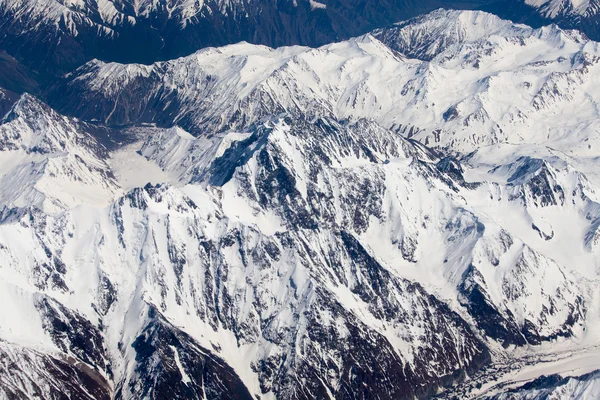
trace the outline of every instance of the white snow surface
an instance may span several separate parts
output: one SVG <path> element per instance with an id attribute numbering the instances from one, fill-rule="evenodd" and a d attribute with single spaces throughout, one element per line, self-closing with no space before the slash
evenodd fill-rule
<path id="1" fill-rule="evenodd" d="M 600 51 L 597 43 L 588 40 L 575 31 L 564 31 L 553 25 L 537 29 L 512 24 L 484 12 L 465 12 L 440 10 L 419 19 L 413 24 L 376 32 L 361 37 L 315 49 L 295 47 L 273 49 L 244 43 L 213 49 L 204 49 L 190 56 L 150 66 L 92 62 L 73 74 L 70 85 L 78 87 L 83 97 L 100 96 L 116 108 L 121 106 L 120 99 L 132 90 L 137 101 L 174 108 L 173 124 L 184 123 L 195 134 L 236 130 L 276 111 L 307 115 L 329 113 L 340 119 L 370 118 L 385 127 L 413 137 L 427 145 L 465 154 L 484 146 L 498 143 L 544 145 L 571 156 L 592 157 L 597 151 Z M 136 93 L 136 77 L 145 76 L 151 88 Z M 393 47 L 419 58 L 406 58 Z M 151 77 L 163 76 L 159 81 Z M 110 115 L 102 117 L 110 122 Z"/>
<path id="2" fill-rule="evenodd" d="M 111 99 L 137 77 L 162 76 L 154 91 L 173 90 L 182 104 L 173 128 L 131 127 L 139 141 L 110 152 L 74 120 L 59 114 L 25 94 L 0 123 L 0 299 L 10 306 L 0 311 L 0 344 L 16 355 L 21 351 L 61 353 L 47 331 L 35 305 L 42 294 L 100 326 L 115 377 L 106 379 L 128 391 L 136 380 L 136 354 L 131 345 L 144 329 L 150 307 L 230 365 L 253 394 L 272 397 L 271 390 L 262 391 L 255 363 L 273 356 L 291 361 L 309 357 L 308 312 L 343 340 L 349 335 L 349 319 L 383 337 L 406 367 L 427 378 L 450 374 L 474 358 L 461 325 L 432 305 L 429 294 L 446 304 L 489 346 L 494 361 L 548 353 L 548 346 L 572 349 L 600 345 L 600 227 L 598 115 L 600 52 L 598 44 L 552 26 L 533 31 L 480 13 L 447 12 L 432 19 L 438 34 L 450 38 L 422 51 L 432 60 L 409 59 L 370 35 L 314 49 L 295 47 L 275 49 L 245 43 L 201 51 L 191 56 L 150 66 L 93 63 L 73 80 Z M 482 287 L 490 304 L 520 327 L 533 326 L 542 343 L 503 347 L 501 342 L 486 336 L 466 307 L 465 289 Z M 369 303 L 358 291 L 369 282 L 345 247 L 352 237 L 389 277 L 390 291 Z M 559 389 L 588 399 L 598 393 L 597 379 L 583 383 L 576 380 Z M 328 390 L 336 390 L 341 377 L 332 368 L 322 373 Z M 170 348 L 184 384 L 192 381 L 176 348 Z M 323 295 L 347 312 L 347 321 L 322 305 Z M 460 163 L 465 181 L 444 170 L 444 162 Z M 225 308 L 231 298 L 230 321 L 216 318 L 215 304 Z M 435 344 L 443 339 L 451 342 L 452 354 L 437 354 Z M 427 350 L 438 359 L 425 370 L 418 367 Z M 398 314 L 382 317 L 378 301 L 393 305 Z M 458 157 L 450 161 L 424 148 L 423 143 Z M 330 364 L 341 363 L 341 355 L 319 349 Z M 107 302 L 105 279 L 113 283 L 114 301 Z M 185 117 L 194 122 L 189 132 L 175 124 Z M 133 2 L 140 15 L 152 4 Z M 533 379 L 544 371 L 531 371 L 518 379 Z M 442 363 L 456 355 L 456 366 Z M 600 365 L 587 357 L 588 369 Z M 186 9 L 189 1 L 172 5 Z M 437 328 L 448 337 L 436 337 Z"/>

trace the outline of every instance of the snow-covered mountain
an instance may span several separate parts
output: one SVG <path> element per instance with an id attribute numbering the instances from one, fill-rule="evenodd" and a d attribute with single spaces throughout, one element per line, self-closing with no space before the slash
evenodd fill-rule
<path id="1" fill-rule="evenodd" d="M 139 123 L 155 123 L 161 126 L 179 125 L 197 136 L 244 128 L 266 116 L 282 112 L 306 116 L 326 114 L 342 119 L 370 118 L 387 128 L 403 133 L 427 145 L 465 154 L 480 146 L 502 143 L 542 143 L 570 154 L 594 154 L 600 88 L 597 80 L 600 52 L 597 44 L 574 31 L 564 31 L 555 26 L 536 29 L 512 24 L 487 13 L 440 10 L 414 21 L 353 39 L 315 49 L 300 47 L 271 48 L 244 43 L 202 50 L 190 56 L 148 66 L 93 61 L 73 72 L 50 96 L 50 103 L 63 113 L 116 126 Z"/>
<path id="2" fill-rule="evenodd" d="M 0 129 L 0 148 L 2 152 L 2 168 L 0 178 L 1 196 L 3 207 L 37 207 L 46 211 L 68 207 L 81 203 L 93 203 L 101 199 L 112 199 L 118 191 L 118 186 L 106 163 L 108 152 L 93 134 L 85 131 L 86 127 L 59 115 L 48 107 L 26 93 L 14 105 L 4 117 Z"/>
<path id="3" fill-rule="evenodd" d="M 89 62 L 57 84 L 48 99 L 54 109 L 32 96 L 0 92 L 0 104 L 8 110 L 0 123 L 0 300 L 0 398 L 171 398 L 343 398 L 380 399 L 493 396 L 527 398 L 595 392 L 600 355 L 600 210 L 597 133 L 598 44 L 575 32 L 552 26 L 538 29 L 512 24 L 486 13 L 441 11 L 370 34 L 314 49 L 299 46 L 274 49 L 246 43 L 202 50 L 188 57 L 148 65 Z M 561 374 L 548 381 L 522 385 L 544 374 Z"/>
<path id="4" fill-rule="evenodd" d="M 586 399 L 597 397 L 600 390 L 600 372 L 597 371 L 580 377 L 569 377 L 563 378 L 559 375 L 543 376 L 516 389 L 494 396 L 493 399 L 501 399 L 524 398 L 530 399 L 553 398 Z"/>
<path id="5" fill-rule="evenodd" d="M 271 46 L 293 45 L 318 46 L 355 36 L 440 8 L 473 9 L 491 12 L 516 22 L 524 22 L 536 27 L 557 22 L 561 27 L 579 29 L 595 40 L 600 39 L 597 16 L 599 8 L 596 0 L 464 0 L 460 1 L 432 0 L 417 2 L 406 0 L 218 0 L 1 0 L 0 4 L 0 48 L 17 58 L 26 67 L 45 75 L 57 76 L 70 71 L 95 57 L 107 61 L 148 63 L 188 55 L 201 48 L 226 45 L 243 41 Z"/>
<path id="6" fill-rule="evenodd" d="M 541 15 L 547 18 L 556 18 L 560 16 L 564 17 L 567 16 L 593 17 L 599 12 L 599 5 L 596 1 L 592 0 L 581 1 L 575 0 L 525 0 L 525 3 L 540 10 Z"/>
<path id="7" fill-rule="evenodd" d="M 300 44 L 315 46 L 362 34 L 376 28 L 418 15 L 445 5 L 439 0 L 417 3 L 407 0 L 370 0 L 364 1 L 310 0 L 67 0 L 1 0 L 0 5 L 0 48 L 8 51 L 27 67 L 44 74 L 59 75 L 69 71 L 94 58 L 111 61 L 148 63 L 190 54 L 201 48 L 235 43 L 243 40 L 273 46 Z M 476 7 L 488 0 L 470 0 L 461 2 L 461 7 Z"/>

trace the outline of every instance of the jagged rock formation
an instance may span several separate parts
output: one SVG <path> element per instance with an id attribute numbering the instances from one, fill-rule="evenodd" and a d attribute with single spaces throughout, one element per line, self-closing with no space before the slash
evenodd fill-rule
<path id="1" fill-rule="evenodd" d="M 466 154 L 482 146 L 503 143 L 542 143 L 570 154 L 594 154 L 596 145 L 595 123 L 598 119 L 598 86 L 592 77 L 598 74 L 600 55 L 596 44 L 573 31 L 564 31 L 555 26 L 534 29 L 509 23 L 489 14 L 478 12 L 438 11 L 407 24 L 402 24 L 361 37 L 315 49 L 296 47 L 274 49 L 246 44 L 203 50 L 191 56 L 149 66 L 91 62 L 72 73 L 49 96 L 49 103 L 63 113 L 116 126 L 153 122 L 161 126 L 178 125 L 197 136 L 245 128 L 269 115 L 286 112 L 294 116 L 331 115 L 339 119 L 372 118 L 381 125 L 418 140 L 428 146 Z"/>
<path id="2" fill-rule="evenodd" d="M 600 206 L 595 139 L 597 43 L 553 26 L 537 30 L 517 26 L 480 12 L 438 12 L 412 22 L 316 49 L 300 47 L 274 49 L 246 44 L 204 50 L 188 57 L 146 66 L 90 62 L 68 76 L 49 98 L 54 109 L 32 96 L 0 92 L 5 114 L 0 123 L 0 299 L 0 391 L 5 397 L 138 398 L 430 398 L 520 354 L 537 354 L 549 344 L 569 348 L 581 341 L 597 345 Z M 576 106 L 577 118 L 564 119 Z"/>
<path id="3" fill-rule="evenodd" d="M 47 76 L 59 76 L 95 58 L 107 61 L 149 63 L 188 55 L 202 48 L 225 45 L 244 41 L 271 46 L 294 45 L 319 46 L 362 34 L 439 8 L 474 9 L 491 12 L 516 22 L 525 22 L 535 27 L 555 23 L 564 28 L 577 28 L 596 40 L 600 39 L 597 1 L 549 0 L 473 0 L 451 1 L 431 0 L 415 2 L 405 0 L 351 1 L 329 0 L 205 0 L 82 0 L 74 1 L 52 0 L 2 0 L 0 4 L 0 47 L 19 60 L 27 68 Z"/>

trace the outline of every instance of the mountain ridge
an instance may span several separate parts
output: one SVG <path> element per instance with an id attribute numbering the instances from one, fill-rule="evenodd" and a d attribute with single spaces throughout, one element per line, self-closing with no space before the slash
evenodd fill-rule
<path id="1" fill-rule="evenodd" d="M 6 99 L 0 129 L 0 298 L 7 306 L 0 310 L 0 396 L 110 398 L 408 398 L 510 396 L 520 377 L 543 367 L 563 375 L 572 361 L 580 378 L 551 380 L 546 392 L 533 384 L 513 392 L 524 399 L 556 390 L 567 395 L 595 385 L 594 362 L 584 364 L 577 357 L 597 355 L 600 336 L 598 300 L 600 203 L 596 144 L 598 43 L 556 26 L 535 29 L 503 21 L 487 13 L 441 10 L 407 23 L 316 49 L 297 46 L 274 49 L 246 43 L 205 49 L 187 57 L 148 66 L 91 61 L 67 76 L 48 98 L 50 106 L 28 93 Z"/>
<path id="2" fill-rule="evenodd" d="M 245 41 L 277 47 L 285 45 L 302 45 L 315 47 L 361 35 L 376 29 L 441 8 L 484 10 L 517 22 L 525 22 L 537 28 L 554 22 L 564 28 L 579 29 L 592 38 L 598 39 L 597 13 L 598 8 L 593 2 L 576 5 L 567 0 L 541 2 L 514 0 L 510 3 L 494 0 L 471 0 L 452 3 L 436 0 L 420 3 L 405 0 L 378 2 L 344 2 L 336 0 L 315 1 L 311 0 L 269 1 L 265 2 L 213 0 L 201 1 L 157 1 L 87 0 L 73 1 L 47 0 L 40 2 L 29 0 L 0 2 L 0 47 L 20 61 L 25 67 L 51 78 L 69 72 L 94 58 L 125 63 L 137 62 L 146 64 L 188 55 L 202 48 Z"/>

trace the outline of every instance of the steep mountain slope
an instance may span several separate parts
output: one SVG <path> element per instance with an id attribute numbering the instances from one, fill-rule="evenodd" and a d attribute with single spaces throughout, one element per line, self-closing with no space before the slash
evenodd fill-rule
<path id="1" fill-rule="evenodd" d="M 2 0 L 0 4 L 0 47 L 19 60 L 24 66 L 42 74 L 56 76 L 68 72 L 94 58 L 110 61 L 148 63 L 188 55 L 201 48 L 226 45 L 243 41 L 271 46 L 294 45 L 319 46 L 362 34 L 442 7 L 458 9 L 477 9 L 492 12 L 502 17 L 518 22 L 526 22 L 535 27 L 554 22 L 565 28 L 578 28 L 592 38 L 600 39 L 597 15 L 599 8 L 595 1 L 578 2 L 569 0 L 540 1 L 536 0 L 469 0 L 453 1 L 431 0 L 420 2 L 405 0 L 366 1 L 314 0 L 234 0 L 163 0 L 159 1 L 97 0 L 64 1 L 60 0 Z"/>
<path id="2" fill-rule="evenodd" d="M 245 43 L 203 50 L 191 56 L 147 66 L 92 61 L 68 76 L 50 99 L 63 115 L 28 94 L 2 102 L 9 109 L 0 124 L 0 298 L 7 307 L 0 308 L 0 391 L 2 396 L 104 398 L 352 398 L 403 399 L 474 395 L 502 373 L 509 374 L 525 362 L 535 363 L 552 351 L 585 352 L 600 344 L 598 149 L 595 143 L 598 44 L 553 26 L 537 30 L 503 21 L 486 13 L 439 11 L 422 18 L 361 37 L 315 49 L 293 47 L 274 49 Z M 551 390 L 594 390 L 593 376 L 557 383 Z M 534 386 L 505 394 L 528 398 Z"/>
<path id="3" fill-rule="evenodd" d="M 583 1 L 575 0 L 525 0 L 522 4 L 522 10 L 523 14 L 522 21 L 529 23 L 543 23 L 554 22 L 567 29 L 579 29 L 588 36 L 596 40 L 600 39 L 600 24 L 598 20 L 600 9 L 600 4 L 595 0 L 587 0 Z M 504 12 L 497 8 L 497 6 L 492 7 L 498 10 L 501 16 L 509 13 L 515 15 L 519 13 L 519 7 L 512 11 Z"/>
<path id="4" fill-rule="evenodd" d="M 537 343 L 552 337 L 579 337 L 587 330 L 597 332 L 592 289 L 596 281 L 577 277 L 588 269 L 557 264 L 535 250 L 545 241 L 536 231 L 502 226 L 467 209 L 469 197 L 481 199 L 488 186 L 466 184 L 455 160 L 441 159 L 423 147 L 368 121 L 345 125 L 328 118 L 309 121 L 275 119 L 244 135 L 218 137 L 201 160 L 188 157 L 195 152 L 171 150 L 172 136 L 192 142 L 198 140 L 175 130 L 163 131 L 139 144 L 142 152 L 165 168 L 176 165 L 170 184 L 134 189 L 101 207 L 97 202 L 49 214 L 34 207 L 5 207 L 0 230 L 4 293 L 23 317 L 18 327 L 4 312 L 2 338 L 28 350 L 74 358 L 88 380 L 93 376 L 119 398 L 171 395 L 182 399 L 200 393 L 246 398 L 250 393 L 299 398 L 328 395 L 391 398 L 431 395 L 439 387 L 471 374 L 490 361 L 487 345 Z M 527 200 L 507 196 L 508 205 L 527 209 Z M 35 376 L 53 376 L 54 370 L 37 367 Z M 74 372 L 66 372 L 68 383 L 78 382 Z M 596 207 L 583 197 L 580 207 Z M 516 184 L 527 191 L 528 178 Z M 65 386 L 54 391 L 69 393 Z"/>
<path id="5" fill-rule="evenodd" d="M 187 386 L 188 379 L 207 391 L 192 363 L 198 359 L 188 346 L 203 346 L 201 353 L 217 352 L 240 371 L 246 388 L 282 397 L 353 393 L 366 381 L 365 396 L 410 397 L 412 393 L 426 395 L 490 360 L 486 347 L 459 315 L 417 283 L 398 276 L 373 258 L 355 235 L 365 231 L 370 213 L 380 214 L 381 199 L 373 193 L 372 210 L 363 216 L 355 214 L 357 198 L 351 188 L 337 187 L 338 199 L 325 200 L 324 194 L 309 187 L 305 195 L 323 197 L 322 213 L 331 217 L 321 219 L 306 203 L 293 181 L 305 164 L 285 158 L 284 148 L 300 138 L 309 141 L 304 152 L 331 153 L 334 147 L 311 149 L 319 135 L 330 135 L 331 145 L 345 143 L 340 160 L 360 159 L 376 151 L 389 158 L 419 154 L 423 151 L 388 131 L 368 125 L 344 128 L 333 121 L 323 121 L 323 125 L 308 124 L 292 127 L 283 122 L 265 125 L 239 146 L 234 144 L 207 167 L 206 178 L 211 184 L 206 192 L 196 185 L 179 189 L 163 186 L 134 189 L 105 208 L 78 207 L 54 216 L 31 209 L 14 209 L 4 221 L 1 235 L 4 255 L 19 278 L 5 281 L 8 288 L 48 291 L 65 303 L 56 305 L 71 324 L 65 307 L 74 308 L 86 331 L 104 330 L 110 369 L 90 358 L 77 340 L 56 333 L 55 311 L 44 324 L 45 306 L 40 329 L 60 349 L 94 368 L 107 379 L 114 373 L 116 395 L 135 398 L 150 393 L 165 395 L 167 387 L 157 386 L 166 370 L 153 367 L 157 354 L 181 364 L 182 381 Z M 359 170 L 361 185 L 383 189 L 382 172 L 376 165 L 373 172 Z M 335 168 L 328 173 L 329 157 L 312 173 L 323 174 L 327 187 L 340 184 Z M 438 181 L 435 166 L 423 166 L 413 179 Z M 379 148 L 358 150 L 352 143 L 366 140 L 381 134 Z M 243 393 L 233 376 L 218 393 Z M 258 210 L 257 222 L 245 221 L 252 213 L 242 213 L 236 202 Z M 38 342 L 34 337 L 20 331 L 12 340 Z M 173 323 L 195 335 L 195 339 L 182 337 Z M 247 355 L 243 360 L 235 359 L 238 345 Z M 250 178 L 245 168 L 254 168 L 257 178 Z M 244 167 L 234 172 L 235 165 L 245 158 Z M 142 264 L 143 272 L 125 267 Z M 346 141 L 336 136 L 349 129 Z M 144 376 L 153 377 L 147 384 L 139 379 Z M 91 273 L 99 278 L 81 280 Z M 205 382 L 215 385 L 214 376 Z M 380 367 L 373 370 L 375 359 Z M 297 386 L 300 376 L 305 383 Z"/>
<path id="6" fill-rule="evenodd" d="M 3 119 L 0 128 L 0 147 L 3 151 L 0 173 L 0 182 L 2 205 L 12 207 L 34 206 L 49 211 L 56 208 L 71 207 L 80 203 L 112 198 L 119 189 L 106 165 L 107 149 L 90 133 L 84 131 L 85 126 L 61 116 L 26 93 L 13 106 Z"/>
<path id="7" fill-rule="evenodd" d="M 372 118 L 383 126 L 411 136 L 428 145 L 466 154 L 478 146 L 502 143 L 543 143 L 571 154 L 593 154 L 597 137 L 595 127 L 598 116 L 598 45 L 571 31 L 563 31 L 555 26 L 534 29 L 512 24 L 481 12 L 437 11 L 409 25 L 402 24 L 368 35 L 315 49 L 296 47 L 273 49 L 245 44 L 203 50 L 191 56 L 149 66 L 91 62 L 72 73 L 49 97 L 50 103 L 63 113 L 116 125 L 150 122 L 165 126 L 178 125 L 198 136 L 247 127 L 264 116 L 288 111 L 295 115 L 330 114 L 340 119 Z M 422 59 L 406 58 L 403 54 Z"/>
<path id="8" fill-rule="evenodd" d="M 0 51 L 0 88 L 17 93 L 27 92 L 33 94 L 38 94 L 42 91 L 39 86 L 42 80 L 38 75 L 24 67 L 16 60 L 3 51 Z"/>
<path id="9" fill-rule="evenodd" d="M 214 0 L 163 0 L 159 1 L 95 0 L 65 1 L 59 0 L 2 0 L 0 4 L 0 49 L 4 49 L 28 67 L 39 72 L 57 75 L 69 71 L 94 58 L 111 61 L 148 63 L 190 54 L 203 47 L 224 45 L 245 41 L 273 46 L 300 44 L 315 46 L 362 34 L 369 31 L 443 6 L 444 2 L 437 0 L 418 2 L 403 0 L 368 1 L 310 0 L 248 0 L 244 1 Z M 465 0 L 456 3 L 455 7 L 475 8 L 489 0 Z"/>
<path id="10" fill-rule="evenodd" d="M 559 375 L 545 376 L 539 378 L 534 381 L 524 385 L 521 387 L 499 395 L 492 397 L 494 399 L 524 398 L 529 399 L 559 398 L 582 399 L 594 398 L 600 392 L 599 381 L 600 371 L 596 371 L 580 377 L 571 377 L 563 378 Z"/>

